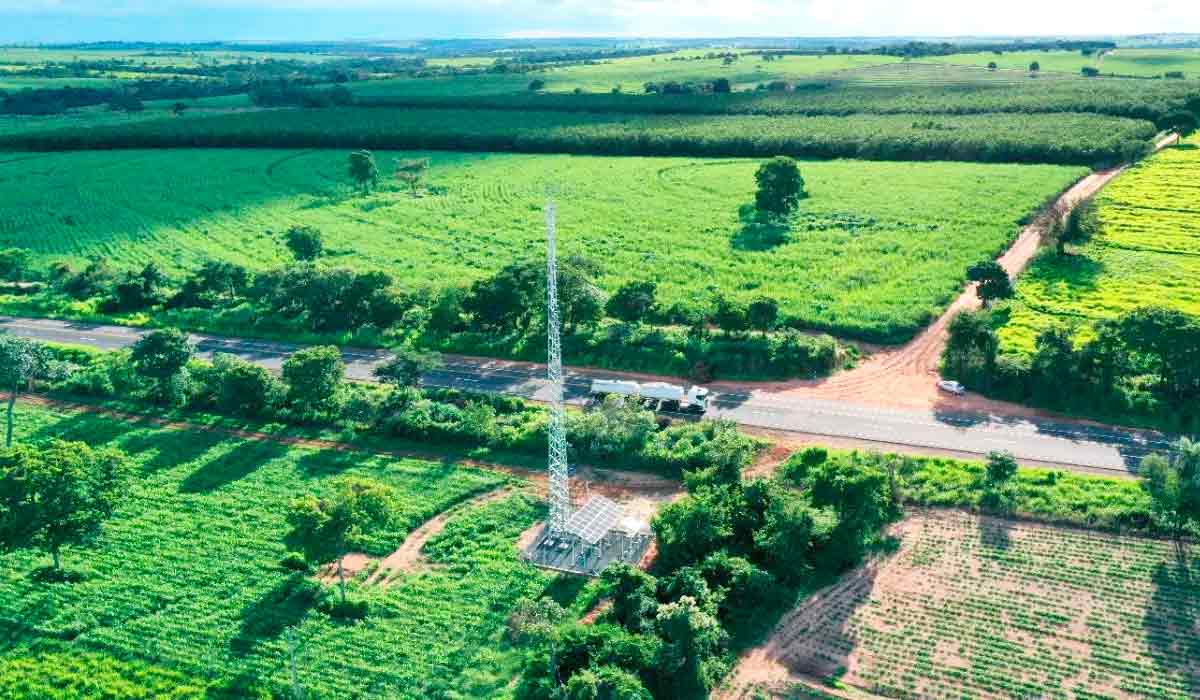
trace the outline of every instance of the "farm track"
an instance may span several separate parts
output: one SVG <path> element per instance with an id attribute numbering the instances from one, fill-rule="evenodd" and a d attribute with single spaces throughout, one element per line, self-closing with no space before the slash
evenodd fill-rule
<path id="1" fill-rule="evenodd" d="M 370 585 L 390 586 L 399 575 L 419 569 L 425 562 L 423 552 L 424 545 L 432 538 L 443 531 L 451 518 L 462 511 L 505 498 L 513 494 L 513 489 L 506 487 L 501 487 L 458 503 L 428 520 L 409 533 L 402 544 L 392 553 L 380 560 L 378 568 L 366 581 Z"/>

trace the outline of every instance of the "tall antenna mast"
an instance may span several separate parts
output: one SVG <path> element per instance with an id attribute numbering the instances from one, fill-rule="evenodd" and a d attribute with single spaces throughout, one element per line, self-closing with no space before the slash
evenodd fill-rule
<path id="1" fill-rule="evenodd" d="M 549 448 L 548 458 L 549 480 L 548 498 L 550 511 L 549 529 L 552 534 L 564 534 L 570 514 L 570 499 L 565 422 L 564 396 L 557 281 L 556 222 L 556 206 L 551 202 L 546 205 L 545 213 L 547 232 L 547 313 L 548 378 L 551 386 L 548 438 Z"/>

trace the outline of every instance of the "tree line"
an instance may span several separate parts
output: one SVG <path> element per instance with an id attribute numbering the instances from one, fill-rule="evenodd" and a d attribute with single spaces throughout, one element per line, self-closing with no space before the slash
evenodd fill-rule
<path id="1" fill-rule="evenodd" d="M 1085 325 L 1054 324 L 1038 334 L 1032 356 L 1001 354 L 997 330 L 1002 318 L 993 310 L 960 313 L 951 322 L 943 360 L 943 373 L 985 394 L 1019 402 L 1025 402 L 1059 410 L 1078 411 L 1106 417 L 1138 416 L 1181 431 L 1200 431 L 1200 342 L 1200 318 L 1164 307 L 1144 307 Z"/>
<path id="2" fill-rule="evenodd" d="M 855 115 L 851 117 L 652 115 L 414 109 L 341 108 L 222 114 L 187 120 L 159 120 L 129 124 L 23 132 L 0 136 L 0 148 L 47 150 L 194 147 L 361 148 L 375 149 L 483 151 L 648 156 L 857 158 L 879 160 L 940 160 L 1072 164 L 1092 166 L 1132 161 L 1148 153 L 1157 128 L 1151 122 L 1089 114 L 995 114 L 940 117 L 944 129 L 932 130 L 909 115 Z"/>

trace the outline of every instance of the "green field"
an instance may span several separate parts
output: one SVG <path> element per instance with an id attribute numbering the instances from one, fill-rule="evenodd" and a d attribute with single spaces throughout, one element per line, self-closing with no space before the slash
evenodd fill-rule
<path id="1" fill-rule="evenodd" d="M 490 699 L 503 691 L 518 661 L 499 640 L 508 611 L 519 596 L 539 594 L 551 577 L 518 561 L 512 548 L 518 534 L 540 516 L 540 506 L 520 494 L 461 513 L 424 550 L 437 566 L 405 576 L 389 587 L 364 589 L 374 606 L 371 616 L 359 624 L 336 623 L 312 607 L 301 576 L 282 569 L 285 504 L 300 493 L 324 493 L 338 476 L 369 476 L 392 486 L 399 494 L 399 511 L 391 527 L 375 536 L 370 549 L 375 554 L 391 552 L 414 526 L 457 502 L 505 483 L 507 477 L 450 463 L 390 459 L 358 453 L 321 452 L 264 442 L 249 442 L 211 433 L 173 432 L 86 414 L 20 407 L 18 412 L 19 437 L 28 439 L 65 438 L 118 447 L 131 456 L 136 472 L 126 498 L 95 547 L 65 552 L 66 566 L 89 571 L 85 581 L 68 584 L 39 582 L 32 574 L 49 560 L 33 551 L 0 556 L 0 624 L 6 643 L 0 654 L 0 679 L 20 676 L 35 689 L 23 698 L 47 698 L 35 655 L 46 649 L 69 654 L 72 666 L 101 679 L 127 673 L 126 683 L 143 678 L 149 696 L 178 678 L 197 685 L 234 678 L 262 683 L 281 695 L 289 685 L 288 628 L 295 631 L 297 673 L 309 697 L 427 698 L 446 691 Z M 93 691 L 64 697 L 127 697 L 101 694 Z"/>
<path id="2" fill-rule="evenodd" d="M 879 338 L 912 334 L 958 294 L 968 264 L 1001 251 L 1019 231 L 1019 221 L 1086 172 L 1072 167 L 946 163 L 810 162 L 802 165 L 810 194 L 786 232 L 754 228 L 739 220 L 739 206 L 753 202 L 755 161 L 433 153 L 377 153 L 382 170 L 390 172 L 392 160 L 420 155 L 431 158 L 430 192 L 416 198 L 392 186 L 365 197 L 353 194 L 345 174 L 345 151 L 178 150 L 9 155 L 0 162 L 0 245 L 34 249 L 41 262 L 101 255 L 119 269 L 155 261 L 174 273 L 194 267 L 207 258 L 226 259 L 259 269 L 289 262 L 281 234 L 292 225 L 316 225 L 327 236 L 328 263 L 388 271 L 404 286 L 467 284 L 517 258 L 541 255 L 541 207 L 550 195 L 558 201 L 562 254 L 583 254 L 601 265 L 600 285 L 611 292 L 625 280 L 657 279 L 663 306 L 718 290 L 744 300 L 763 293 L 780 298 L 785 315 L 804 325 Z"/>
<path id="3" fill-rule="evenodd" d="M 1200 315 L 1200 291 L 1196 283 L 1200 276 L 1200 138 L 1192 138 L 1182 146 L 1171 148 L 1134 167 L 1103 190 L 1098 200 L 1102 233 L 1075 254 L 1062 257 L 1047 254 L 1039 258 L 1021 278 L 1010 317 L 1000 332 L 1005 352 L 1032 353 L 1037 333 L 1057 322 L 1081 323 L 1114 316 L 1144 305 L 1161 305 Z"/>
<path id="4" fill-rule="evenodd" d="M 1200 689 L 1197 661 L 1200 657 L 1200 565 L 1193 556 L 1180 558 L 1171 542 L 1099 534 L 951 512 L 918 513 L 894 527 L 899 551 L 848 574 L 838 583 L 806 601 L 782 621 L 765 653 L 770 659 L 819 681 L 836 674 L 844 686 L 885 698 L 961 699 L 1055 698 L 1061 700 L 1095 700 L 1099 698 L 1151 698 L 1169 700 L 1195 698 Z"/>
<path id="5" fill-rule="evenodd" d="M 733 90 L 752 90 L 760 84 L 779 80 L 793 82 L 835 72 L 899 62 L 899 58 L 878 55 L 784 56 L 766 63 L 760 56 L 743 54 L 730 65 L 724 65 L 722 59 L 672 60 L 672 57 L 696 55 L 696 51 L 677 54 L 632 57 L 610 60 L 591 65 L 575 65 L 556 67 L 524 74 L 472 75 L 447 78 L 408 78 L 362 82 L 353 86 L 354 93 L 366 97 L 389 95 L 453 94 L 467 95 L 498 94 L 527 91 L 531 80 L 544 80 L 546 91 L 607 93 L 617 88 L 626 93 L 642 94 L 644 84 L 650 82 L 708 83 L 719 78 L 729 79 Z"/>
<path id="6" fill-rule="evenodd" d="M 1041 72 L 1059 72 L 1079 75 L 1083 67 L 1094 67 L 1104 75 L 1147 77 L 1161 77 L 1164 73 L 1179 71 L 1184 73 L 1185 78 L 1200 78 L 1200 49 L 1136 49 L 1122 48 L 1107 52 L 1100 56 L 1083 56 L 1079 51 L 1028 51 L 1008 52 L 998 55 L 994 53 L 959 54 L 921 59 L 930 61 L 958 65 L 986 66 L 994 61 L 1001 70 L 1027 71 L 1033 61 L 1039 62 Z"/>

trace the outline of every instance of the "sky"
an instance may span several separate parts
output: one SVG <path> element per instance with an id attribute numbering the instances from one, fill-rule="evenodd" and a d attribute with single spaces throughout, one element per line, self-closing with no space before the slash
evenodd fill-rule
<path id="1" fill-rule="evenodd" d="M 761 36 L 927 36 L 1074 35 L 1200 32 L 1200 0 L 100 0 L 0 0 L 0 43 L 45 43 L 91 41 L 322 40 L 571 36 L 698 37 Z"/>

